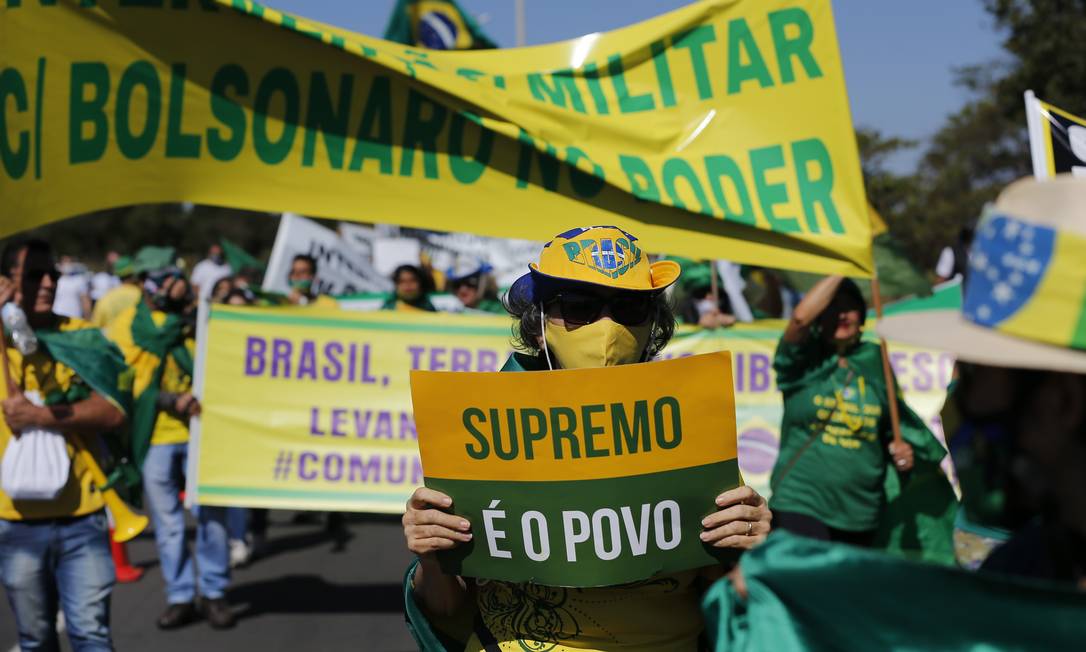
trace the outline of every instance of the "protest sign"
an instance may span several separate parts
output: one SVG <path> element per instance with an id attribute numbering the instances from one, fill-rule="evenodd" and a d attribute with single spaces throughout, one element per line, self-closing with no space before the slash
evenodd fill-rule
<path id="1" fill-rule="evenodd" d="M 282 216 L 274 245 L 269 260 L 262 287 L 263 291 L 287 294 L 292 291 L 287 280 L 295 255 L 311 255 L 317 263 L 317 273 L 314 283 L 314 293 L 334 296 L 371 291 L 391 291 L 391 282 L 375 270 L 370 262 L 352 245 L 343 240 L 336 232 L 308 219 L 288 213 Z"/>
<path id="2" fill-rule="evenodd" d="M 1038 99 L 1032 91 L 1026 91 L 1025 98 L 1033 167 L 1035 178 L 1044 179 L 1063 173 L 1070 173 L 1076 176 L 1086 177 L 1086 119 L 1075 115 Z"/>
<path id="3" fill-rule="evenodd" d="M 205 442 L 189 476 L 189 495 L 207 504 L 399 513 L 412 490 L 423 483 L 407 377 L 410 370 L 497 371 L 511 352 L 509 318 L 489 316 L 331 310 L 319 308 L 254 308 L 214 305 L 198 344 L 197 387 L 204 408 L 199 438 Z M 782 406 L 772 367 L 773 354 L 785 323 L 778 321 L 763 321 L 712 331 L 681 327 L 661 357 L 667 359 L 724 350 L 731 351 L 740 467 L 746 482 L 768 498 L 770 473 L 777 456 Z M 938 435 L 942 432 L 938 417 L 952 373 L 953 357 L 946 353 L 891 344 L 891 360 L 907 401 Z"/>
<path id="4" fill-rule="evenodd" d="M 453 497 L 453 511 L 475 524 L 473 541 L 438 554 L 445 571 L 457 575 L 561 586 L 614 585 L 718 563 L 719 550 L 700 542 L 701 520 L 716 509 L 714 497 L 740 484 L 730 355 L 715 353 L 641 365 L 528 373 L 452 373 L 412 371 L 411 388 L 426 486 Z"/>
<path id="5" fill-rule="evenodd" d="M 446 316 L 386 312 L 366 313 L 302 307 L 259 309 L 212 305 L 196 366 L 203 406 L 199 436 L 199 465 L 189 476 L 189 491 L 200 504 L 237 505 L 393 513 L 401 511 L 409 493 L 422 483 L 407 377 L 411 368 L 496 372 L 509 354 L 508 327 L 506 320 L 460 316 L 450 325 Z"/>
<path id="6" fill-rule="evenodd" d="M 442 52 L 399 45 L 284 14 L 249 0 L 48 2 L 9 0 L 0 17 L 4 40 L 0 78 L 3 126 L 0 169 L 0 237 L 76 214 L 122 205 L 182 201 L 544 241 L 576 224 L 612 224 L 637 234 L 660 251 L 697 258 L 725 256 L 730 260 L 826 273 L 871 274 L 870 224 L 829 0 L 704 0 L 631 27 L 550 45 L 497 51 Z"/>

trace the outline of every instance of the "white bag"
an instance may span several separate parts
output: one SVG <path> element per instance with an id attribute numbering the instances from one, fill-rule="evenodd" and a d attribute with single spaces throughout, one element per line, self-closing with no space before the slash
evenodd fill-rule
<path id="1" fill-rule="evenodd" d="M 13 500 L 53 500 L 67 484 L 70 472 L 71 461 L 64 436 L 54 430 L 30 429 L 22 432 L 20 436 L 11 438 L 0 463 L 0 487 Z M 38 406 L 44 404 L 38 391 L 30 391 L 25 393 L 28 400 Z"/>

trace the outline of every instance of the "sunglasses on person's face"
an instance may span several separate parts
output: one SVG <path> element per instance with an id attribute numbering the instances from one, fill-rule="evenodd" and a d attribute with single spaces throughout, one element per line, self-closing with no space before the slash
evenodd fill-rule
<path id="1" fill-rule="evenodd" d="M 653 302 L 650 295 L 639 293 L 621 293 L 606 297 L 587 293 L 565 292 L 557 295 L 549 304 L 558 306 L 561 317 L 568 325 L 584 325 L 597 321 L 606 307 L 611 318 L 619 324 L 630 326 L 640 325 L 648 321 L 652 313 Z"/>

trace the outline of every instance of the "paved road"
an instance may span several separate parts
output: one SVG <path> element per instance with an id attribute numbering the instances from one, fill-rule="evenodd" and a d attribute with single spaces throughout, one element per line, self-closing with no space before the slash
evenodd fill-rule
<path id="1" fill-rule="evenodd" d="M 128 545 L 133 563 L 148 568 L 145 576 L 136 584 L 118 585 L 113 593 L 113 623 L 116 649 L 122 652 L 151 650 L 162 652 L 199 650 L 205 652 L 246 650 L 302 652 L 347 650 L 360 651 L 399 651 L 416 649 L 403 623 L 401 581 L 410 557 L 405 550 L 398 518 L 352 516 L 348 524 L 352 538 L 340 547 L 325 534 L 321 526 L 291 524 L 289 512 L 271 512 L 268 556 L 236 572 L 228 597 L 239 615 L 237 628 L 225 632 L 215 631 L 202 621 L 173 632 L 160 632 L 153 623 L 164 607 L 163 581 L 159 572 L 153 539 L 149 532 Z M 0 609 L 0 652 L 8 652 L 16 642 L 14 623 L 6 602 Z M 70 649 L 64 639 L 64 651 Z"/>

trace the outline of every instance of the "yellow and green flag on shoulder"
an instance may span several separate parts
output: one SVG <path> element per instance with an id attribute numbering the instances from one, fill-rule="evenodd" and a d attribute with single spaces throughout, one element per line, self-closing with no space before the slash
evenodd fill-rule
<path id="1" fill-rule="evenodd" d="M 470 15 L 461 9 L 455 0 L 398 0 L 385 31 L 384 38 L 389 41 L 436 50 L 457 50 L 490 49 L 499 47 L 482 30 Z"/>

